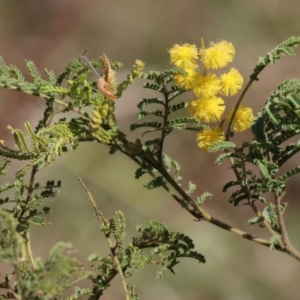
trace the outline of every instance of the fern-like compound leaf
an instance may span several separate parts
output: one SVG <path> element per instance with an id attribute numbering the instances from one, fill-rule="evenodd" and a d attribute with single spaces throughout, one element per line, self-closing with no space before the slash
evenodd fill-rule
<path id="1" fill-rule="evenodd" d="M 204 192 L 201 196 L 198 197 L 196 201 L 197 205 L 201 206 L 207 199 L 213 196 L 212 194 L 208 192 Z"/>
<path id="2" fill-rule="evenodd" d="M 223 161 L 232 157 L 236 158 L 236 154 L 235 156 L 232 152 L 228 152 L 226 153 L 220 154 L 216 160 L 215 159 L 215 164 L 217 165 L 221 165 Z"/>
<path id="3" fill-rule="evenodd" d="M 213 144 L 208 148 L 208 152 L 215 152 L 221 150 L 230 149 L 234 149 L 236 148 L 236 144 L 232 142 L 226 141 L 219 141 L 221 142 L 217 142 Z"/>
<path id="4" fill-rule="evenodd" d="M 162 99 L 156 98 L 145 98 L 140 102 L 139 103 L 137 107 L 140 109 L 138 110 L 143 110 L 143 109 L 146 105 L 155 104 L 164 105 L 164 103 Z"/>
<path id="5" fill-rule="evenodd" d="M 139 128 L 147 127 L 156 128 L 160 128 L 162 127 L 162 123 L 160 122 L 143 122 L 145 123 L 137 124 L 133 124 L 130 126 L 130 130 L 133 131 Z"/>
<path id="6" fill-rule="evenodd" d="M 56 76 L 55 75 L 53 71 L 51 70 L 44 69 L 44 71 L 50 84 L 53 86 L 55 86 L 57 82 Z"/>
<path id="7" fill-rule="evenodd" d="M 186 102 L 181 102 L 176 104 L 170 105 L 168 106 L 167 113 L 168 115 L 182 109 L 186 107 Z"/>
<path id="8" fill-rule="evenodd" d="M 199 120 L 192 117 L 180 117 L 178 118 L 172 119 L 167 121 L 167 127 L 175 127 L 175 129 L 177 125 L 185 124 L 188 123 L 192 123 L 199 124 Z"/>
<path id="9" fill-rule="evenodd" d="M 29 61 L 25 61 L 25 65 L 28 70 L 29 73 L 32 77 L 34 81 L 35 82 L 42 79 L 40 74 L 35 64 L 33 63 L 35 62 Z"/>

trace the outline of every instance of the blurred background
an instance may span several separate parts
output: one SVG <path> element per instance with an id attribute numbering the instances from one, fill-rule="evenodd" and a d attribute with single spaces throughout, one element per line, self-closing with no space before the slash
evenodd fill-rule
<path id="1" fill-rule="evenodd" d="M 61 157 L 50 167 L 44 168 L 40 173 L 40 182 L 54 178 L 62 180 L 61 193 L 55 198 L 48 201 L 54 213 L 46 217 L 53 223 L 48 228 L 32 228 L 33 255 L 46 258 L 51 247 L 58 241 L 72 242 L 78 260 L 86 264 L 86 257 L 93 252 L 109 253 L 86 195 L 74 176 L 81 176 L 97 201 L 98 206 L 106 216 L 111 216 L 117 210 L 121 210 L 127 218 L 128 240 L 136 233 L 135 226 L 153 218 L 168 224 L 170 229 L 183 232 L 195 241 L 196 249 L 206 257 L 206 264 L 196 264 L 191 260 L 185 260 L 175 269 L 176 275 L 166 273 L 161 281 L 155 281 L 155 267 L 149 266 L 130 279 L 130 283 L 137 285 L 137 292 L 143 300 L 161 299 L 184 300 L 212 300 L 299 299 L 300 288 L 299 284 L 300 268 L 299 263 L 288 256 L 242 239 L 204 222 L 196 222 L 161 189 L 149 191 L 142 187 L 149 177 L 138 181 L 134 179 L 135 164 L 119 153 L 109 156 L 107 147 L 94 143 L 82 145 L 75 151 Z M 78 57 L 88 48 L 88 58 L 95 58 L 104 52 L 110 59 L 124 62 L 124 67 L 116 74 L 120 81 L 125 77 L 136 58 L 146 62 L 146 70 L 163 70 L 170 67 L 168 51 L 175 43 L 191 43 L 199 46 L 201 34 L 207 42 L 224 39 L 232 42 L 236 48 L 236 56 L 232 65 L 242 73 L 246 81 L 258 59 L 284 40 L 300 33 L 299 10 L 299 1 L 263 0 L 259 1 L 243 0 L 177 0 L 152 1 L 146 0 L 74 1 L 21 1 L 5 0 L 0 2 L 0 52 L 7 64 L 13 64 L 23 70 L 23 60 L 33 60 L 40 70 L 47 67 L 58 74 L 69 61 Z M 234 176 L 226 163 L 219 167 L 214 166 L 216 155 L 202 152 L 197 148 L 194 133 L 178 132 L 167 139 L 165 152 L 182 165 L 183 186 L 191 181 L 198 185 L 195 196 L 207 191 L 215 196 L 204 204 L 205 209 L 215 216 L 232 225 L 261 237 L 269 238 L 264 230 L 254 227 L 249 228 L 246 220 L 252 218 L 253 214 L 247 206 L 231 207 L 227 200 L 229 195 L 221 192 L 223 185 Z M 5 126 L 21 128 L 26 120 L 35 126 L 45 108 L 44 101 L 36 97 L 25 96 L 13 91 L 0 90 L 0 139 L 12 146 L 12 138 Z M 258 112 L 271 91 L 286 78 L 299 77 L 300 51 L 296 50 L 298 57 L 293 59 L 284 57 L 275 65 L 270 65 L 260 76 L 260 81 L 254 84 L 244 102 Z M 142 88 L 142 82 L 136 81 L 117 102 L 116 111 L 118 123 L 131 141 L 139 137 L 142 132 L 131 133 L 128 126 L 136 121 L 137 102 L 151 94 Z M 300 192 L 299 177 L 295 176 L 288 184 L 288 195 L 286 199 L 289 203 L 286 213 L 287 226 L 291 240 L 296 247 L 300 248 L 299 228 L 300 224 L 298 196 Z M 102 299 L 124 299 L 118 277 Z M 251 132 L 241 133 L 240 140 L 251 139 Z M 14 166 L 9 174 L 12 180 L 15 168 L 20 166 Z M 228 105 L 233 104 L 236 98 L 228 99 Z"/>

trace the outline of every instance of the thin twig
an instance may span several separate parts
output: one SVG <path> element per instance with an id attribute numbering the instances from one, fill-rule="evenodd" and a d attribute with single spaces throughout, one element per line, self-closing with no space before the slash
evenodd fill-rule
<path id="1" fill-rule="evenodd" d="M 254 69 L 254 72 L 250 75 L 250 79 L 249 81 L 242 92 L 236 104 L 233 112 L 231 116 L 227 130 L 225 136 L 226 136 L 226 140 L 229 140 L 231 132 L 231 127 L 234 120 L 235 116 L 242 101 L 245 95 L 251 86 L 254 81 L 258 81 L 258 76 L 266 66 L 256 69 Z"/>
<path id="2" fill-rule="evenodd" d="M 88 66 L 91 70 L 95 76 L 98 81 L 100 79 L 100 75 L 98 74 L 96 70 L 92 65 L 85 55 L 83 55 L 79 58 L 83 59 Z"/>
<path id="3" fill-rule="evenodd" d="M 125 298 L 126 300 L 130 300 L 130 296 L 125 279 L 121 265 L 119 260 L 115 252 L 115 247 L 112 242 L 110 238 L 108 233 L 104 232 L 104 234 L 108 243 L 112 257 L 113 260 L 116 268 L 117 269 L 121 279 L 122 284 L 125 294 Z M 104 221 L 102 217 L 99 213 L 99 211 L 96 205 L 96 203 L 91 193 L 86 186 L 80 177 L 77 176 L 77 178 L 80 183 L 85 190 L 95 212 L 95 215 L 100 224 L 103 225 Z"/>
<path id="4" fill-rule="evenodd" d="M 242 101 L 246 93 L 254 81 L 255 80 L 251 79 L 250 80 L 246 86 L 241 94 L 241 95 L 235 106 L 234 110 L 231 116 L 227 130 L 225 136 L 227 141 L 229 140 L 231 131 L 231 127 L 233 123 L 235 116 Z"/>

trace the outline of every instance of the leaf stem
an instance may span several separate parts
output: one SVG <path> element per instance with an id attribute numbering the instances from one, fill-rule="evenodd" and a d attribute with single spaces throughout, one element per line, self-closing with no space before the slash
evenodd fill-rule
<path id="1" fill-rule="evenodd" d="M 167 126 L 168 118 L 168 113 L 169 99 L 169 95 L 167 90 L 165 81 L 163 80 L 162 84 L 163 88 L 163 94 L 165 99 L 164 104 L 164 108 L 163 125 L 162 127 L 163 129 L 161 133 L 160 143 L 158 157 L 160 163 L 163 164 L 163 151 L 164 141 L 167 134 L 166 135 L 166 131 L 165 127 Z"/>
<path id="2" fill-rule="evenodd" d="M 226 141 L 228 141 L 230 137 L 232 124 L 238 109 L 245 95 L 251 86 L 254 81 L 254 79 L 250 79 L 250 80 L 246 86 L 241 94 L 241 95 L 236 104 L 233 112 L 231 116 L 227 130 L 225 135 L 226 137 Z"/>

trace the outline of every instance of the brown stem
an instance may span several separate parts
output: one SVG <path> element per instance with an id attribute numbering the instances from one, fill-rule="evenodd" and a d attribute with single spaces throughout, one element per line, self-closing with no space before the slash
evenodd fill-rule
<path id="1" fill-rule="evenodd" d="M 264 246 L 268 247 L 272 246 L 270 242 L 264 239 L 258 238 L 248 233 L 234 227 L 220 220 L 213 217 L 201 207 L 196 204 L 185 192 L 174 180 L 169 174 L 169 173 L 164 170 L 159 170 L 162 174 L 171 185 L 186 201 L 190 203 L 198 214 L 196 217 L 200 220 L 202 219 L 210 223 L 230 232 L 241 237 L 252 241 Z M 282 248 L 276 247 L 277 250 L 281 250 L 282 252 Z"/>
<path id="2" fill-rule="evenodd" d="M 164 168 L 160 167 L 160 169 L 152 160 L 145 158 L 143 159 L 154 168 L 158 170 L 164 177 L 174 189 L 184 200 L 192 206 L 192 208 L 185 207 L 186 210 L 198 220 L 204 220 L 220 228 L 230 232 L 245 239 L 252 241 L 266 247 L 270 247 L 272 244 L 267 240 L 260 238 L 254 236 L 246 232 L 232 226 L 218 219 L 213 217 L 201 207 L 196 204 L 185 192 L 176 182 Z M 141 165 L 141 163 L 136 157 L 125 150 L 121 147 L 115 144 L 110 144 L 110 146 L 114 147 L 130 158 L 138 164 Z M 177 201 L 176 195 L 169 189 L 167 185 L 164 185 L 163 188 Z M 279 251 L 283 251 L 283 249 L 277 245 L 275 245 L 275 249 Z M 150 172 L 150 175 L 155 178 L 154 174 Z"/>
<path id="3" fill-rule="evenodd" d="M 116 268 L 117 269 L 120 276 L 125 295 L 125 300 L 130 300 L 130 296 L 129 293 L 121 265 L 119 260 L 115 252 L 115 247 L 112 242 L 110 238 L 108 233 L 104 232 L 107 242 L 109 246 L 112 257 L 113 260 Z M 80 183 L 86 192 L 90 201 L 95 212 L 95 215 L 100 224 L 103 225 L 104 221 L 102 217 L 99 213 L 99 211 L 96 205 L 96 203 L 91 193 L 86 186 L 80 177 L 77 176 L 77 178 Z"/>
<path id="4" fill-rule="evenodd" d="M 279 196 L 278 193 L 275 193 L 275 207 L 278 219 L 278 223 L 280 230 L 281 235 L 283 244 L 284 244 L 285 250 L 288 253 L 293 257 L 298 260 L 300 260 L 300 252 L 292 246 L 291 242 L 290 242 L 286 228 L 281 209 L 281 198 L 283 198 Z"/>

